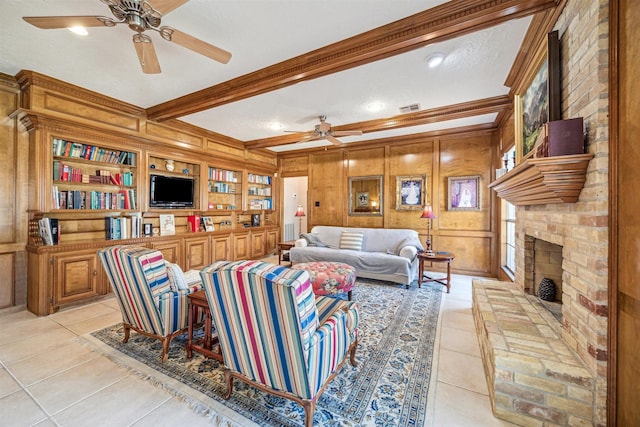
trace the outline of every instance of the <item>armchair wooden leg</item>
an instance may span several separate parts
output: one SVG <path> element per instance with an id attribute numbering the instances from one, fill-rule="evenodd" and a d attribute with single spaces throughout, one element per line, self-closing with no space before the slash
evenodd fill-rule
<path id="1" fill-rule="evenodd" d="M 357 362 L 355 358 L 358 342 L 357 338 L 351 345 L 349 352 L 350 354 L 350 364 L 354 367 L 358 366 L 357 365 Z"/>
<path id="2" fill-rule="evenodd" d="M 168 358 L 168 354 L 171 341 L 173 337 L 174 336 L 168 336 L 161 340 L 162 342 L 162 356 L 161 354 L 163 364 Z"/>
<path id="3" fill-rule="evenodd" d="M 123 323 L 123 328 L 124 334 L 123 343 L 127 343 L 130 337 L 131 326 L 129 324 Z"/>
<path id="4" fill-rule="evenodd" d="M 233 376 L 231 371 L 227 369 L 225 372 L 226 391 L 224 397 L 224 399 L 229 399 L 233 391 Z"/>
<path id="5" fill-rule="evenodd" d="M 304 409 L 305 415 L 305 427 L 312 427 L 313 425 L 313 418 L 315 410 L 316 403 L 316 399 L 312 399 L 314 400 L 302 400 L 301 402 Z"/>

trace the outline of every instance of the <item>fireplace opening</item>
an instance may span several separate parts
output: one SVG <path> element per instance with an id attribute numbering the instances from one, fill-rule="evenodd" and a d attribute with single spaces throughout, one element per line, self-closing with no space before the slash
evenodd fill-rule
<path id="1" fill-rule="evenodd" d="M 540 239 L 530 236 L 525 236 L 525 292 L 534 297 L 538 298 L 539 301 L 561 324 L 562 320 L 562 279 L 563 273 L 562 260 L 563 262 L 562 246 Z M 549 287 L 555 287 L 555 294 L 549 299 Z M 541 286 L 543 291 L 541 296 Z"/>

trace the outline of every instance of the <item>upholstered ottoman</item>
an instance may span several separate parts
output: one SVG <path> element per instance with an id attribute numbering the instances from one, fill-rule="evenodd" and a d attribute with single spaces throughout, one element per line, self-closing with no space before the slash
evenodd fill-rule
<path id="1" fill-rule="evenodd" d="M 355 268 L 347 264 L 338 262 L 310 262 L 308 263 L 299 263 L 292 266 L 293 269 L 305 270 L 309 272 L 314 294 L 319 295 L 333 295 L 343 293 L 347 293 L 349 301 L 352 296 L 352 289 L 355 283 L 356 275 Z"/>

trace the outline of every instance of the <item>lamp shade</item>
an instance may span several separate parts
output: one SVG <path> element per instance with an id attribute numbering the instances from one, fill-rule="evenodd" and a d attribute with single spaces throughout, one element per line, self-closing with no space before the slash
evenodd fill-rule
<path id="1" fill-rule="evenodd" d="M 431 219 L 435 218 L 431 205 L 425 205 L 423 209 L 422 214 L 420 218 L 424 218 Z"/>
<path id="2" fill-rule="evenodd" d="M 298 205 L 295 215 L 295 217 L 301 217 L 305 216 L 305 213 L 302 205 Z"/>

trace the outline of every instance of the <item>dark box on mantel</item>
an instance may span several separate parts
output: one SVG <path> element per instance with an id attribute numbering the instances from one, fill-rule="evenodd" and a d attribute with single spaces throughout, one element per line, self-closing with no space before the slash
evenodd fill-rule
<path id="1" fill-rule="evenodd" d="M 584 154 L 584 140 L 583 117 L 564 120 L 550 121 L 547 128 L 548 146 L 548 157 L 558 156 L 580 154 Z"/>

